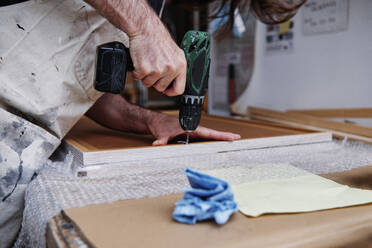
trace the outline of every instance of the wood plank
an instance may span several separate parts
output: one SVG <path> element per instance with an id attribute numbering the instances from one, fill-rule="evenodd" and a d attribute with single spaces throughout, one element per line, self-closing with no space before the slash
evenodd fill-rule
<path id="1" fill-rule="evenodd" d="M 281 128 L 288 129 L 289 127 L 285 125 L 282 125 L 278 123 L 270 123 L 259 120 L 254 120 L 250 118 L 247 114 L 238 113 L 234 113 L 234 115 L 229 117 L 225 116 L 208 115 L 207 113 L 203 113 L 203 116 L 207 116 L 207 118 L 213 118 L 217 120 L 232 120 L 236 122 L 241 122 L 245 123 L 249 122 L 250 123 L 268 127 Z M 174 116 L 178 116 L 179 111 L 177 110 L 166 110 L 164 111 L 160 111 L 163 113 Z M 299 131 L 299 133 L 304 133 L 311 132 L 311 130 L 301 128 L 291 127 L 289 128 L 294 131 Z"/>
<path id="2" fill-rule="evenodd" d="M 86 152 L 105 151 L 119 149 L 127 149 L 151 146 L 154 139 L 152 136 L 148 135 L 131 134 L 113 130 L 103 127 L 86 117 L 83 117 L 72 129 L 67 135 L 65 139 L 68 143 L 72 144 L 82 151 Z M 221 131 L 239 133 L 243 139 L 247 139 L 267 137 L 273 137 L 287 135 L 308 133 L 308 131 L 292 130 L 288 128 L 278 127 L 271 125 L 265 125 L 254 122 L 239 120 L 235 120 L 209 116 L 204 116 L 201 121 L 201 125 Z"/>
<path id="3" fill-rule="evenodd" d="M 303 114 L 287 112 L 283 112 L 254 107 L 249 107 L 248 109 L 250 116 L 255 117 L 253 118 L 265 117 L 293 122 L 325 129 L 330 130 L 357 135 L 358 136 L 362 136 L 372 138 L 372 128 L 370 127 L 359 126 L 354 124 L 346 123 L 342 123 L 334 121 L 328 120 Z"/>
<path id="4" fill-rule="evenodd" d="M 300 123 L 283 120 L 281 120 L 264 116 L 260 116 L 252 115 L 251 119 L 252 118 L 256 118 L 255 119 L 271 123 L 281 124 L 280 125 L 292 128 L 306 129 L 307 130 L 317 132 L 332 132 L 334 138 L 340 139 L 344 139 L 347 136 L 348 140 L 364 142 L 365 143 L 372 144 L 372 138 L 364 137 L 365 136 L 360 136 L 348 133 L 340 132 L 325 128 L 321 128 L 308 125 L 300 124 Z"/>
<path id="5" fill-rule="evenodd" d="M 287 112 L 292 113 L 304 114 L 323 118 L 372 118 L 372 108 L 346 108 L 344 109 L 303 109 L 287 110 Z"/>
<path id="6" fill-rule="evenodd" d="M 148 146 L 148 147 L 96 152 L 87 152 L 75 154 L 76 150 L 70 149 L 73 153 L 77 161 L 84 165 L 78 172 L 80 171 L 82 176 L 87 173 L 88 168 L 92 168 L 90 171 L 94 173 L 95 169 L 91 166 L 97 165 L 99 169 L 103 163 L 106 169 L 112 163 L 145 160 L 174 158 L 186 160 L 191 156 L 195 156 L 221 153 L 238 151 L 256 149 L 262 149 L 272 147 L 289 146 L 307 144 L 313 143 L 330 142 L 332 141 L 332 134 L 329 132 L 314 132 L 316 133 L 301 134 L 284 136 L 239 140 L 231 142 L 203 142 L 186 145 Z"/>
<path id="7" fill-rule="evenodd" d="M 268 124 L 263 124 L 256 121 L 237 120 L 204 115 L 201 122 L 202 125 L 221 131 L 228 131 L 238 133 L 242 136 L 242 139 L 234 142 L 212 141 L 195 142 L 186 146 L 178 144 L 171 144 L 164 146 L 156 147 L 152 146 L 153 138 L 150 136 L 130 134 L 111 130 L 101 126 L 86 117 L 82 118 L 70 132 L 66 137 L 65 142 L 66 146 L 75 156 L 76 160 L 83 165 L 94 165 L 102 163 L 108 163 L 123 162 L 144 159 L 151 159 L 176 157 L 188 155 L 205 154 L 245 149 L 255 149 L 273 146 L 301 144 L 319 142 L 329 142 L 332 138 L 331 134 L 327 133 L 314 133 L 310 131 L 286 128 Z"/>
<path id="8" fill-rule="evenodd" d="M 47 248 L 68 248 L 68 247 L 64 241 L 64 240 L 61 234 L 58 229 L 58 227 L 54 216 L 51 220 L 49 220 L 47 225 L 46 232 L 46 244 Z"/>
<path id="9" fill-rule="evenodd" d="M 87 248 L 87 243 L 79 234 L 75 229 L 71 222 L 60 214 L 48 220 L 46 231 L 46 244 L 47 248 Z"/>

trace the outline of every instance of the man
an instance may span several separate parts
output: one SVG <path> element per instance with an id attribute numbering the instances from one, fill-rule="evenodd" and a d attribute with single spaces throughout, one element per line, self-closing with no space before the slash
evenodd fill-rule
<path id="1" fill-rule="evenodd" d="M 147 87 L 152 87 L 168 96 L 181 95 L 185 89 L 186 63 L 182 50 L 175 44 L 154 10 L 150 6 L 146 0 L 86 0 L 86 3 L 81 0 L 2 0 L 0 11 L 0 247 L 9 247 L 15 239 L 21 223 L 24 191 L 33 176 L 58 146 L 61 140 L 84 113 L 96 121 L 108 127 L 119 130 L 150 134 L 155 137 L 154 145 L 163 145 L 176 136 L 183 133 L 176 118 L 150 111 L 128 103 L 120 95 L 102 94 L 94 90 L 93 86 L 95 50 L 98 45 L 115 40 L 120 41 L 129 46 L 135 69 L 133 73 L 134 78 L 140 80 Z M 234 140 L 240 138 L 237 134 L 219 132 L 200 126 L 192 135 L 194 137 L 223 140 Z M 258 0 L 251 4 L 258 16 L 263 17 L 273 10 Z M 224 5 L 230 3 L 231 14 L 240 3 L 250 1 L 222 1 Z M 160 13 L 163 2 L 151 0 L 150 4 Z M 297 0 L 287 0 L 285 5 L 275 6 L 289 6 Z M 186 1 L 198 5 L 199 1 Z M 232 24 L 233 15 L 229 17 Z M 173 82 L 172 88 L 167 88 Z"/>

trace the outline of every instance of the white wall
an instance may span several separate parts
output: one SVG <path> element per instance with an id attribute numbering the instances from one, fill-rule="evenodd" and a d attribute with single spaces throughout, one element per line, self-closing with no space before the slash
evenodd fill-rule
<path id="1" fill-rule="evenodd" d="M 302 30 L 302 16 L 301 9 L 295 18 L 294 37 L 294 48 L 292 53 L 270 54 L 265 52 L 265 40 L 266 30 L 263 24 L 257 26 L 255 68 L 251 83 L 245 92 L 235 105 L 234 109 L 245 113 L 248 105 L 264 107 L 281 110 L 299 108 L 340 108 L 363 107 L 372 107 L 372 0 L 349 0 L 349 21 L 347 30 L 335 33 L 304 36 Z"/>

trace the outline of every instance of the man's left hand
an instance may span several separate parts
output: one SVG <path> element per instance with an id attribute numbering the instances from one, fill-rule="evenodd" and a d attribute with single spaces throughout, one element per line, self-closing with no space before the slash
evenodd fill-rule
<path id="1" fill-rule="evenodd" d="M 185 136 L 186 132 L 181 128 L 178 119 L 175 117 L 160 113 L 155 113 L 155 115 L 150 121 L 148 127 L 151 133 L 156 139 L 152 145 L 158 146 L 162 145 L 166 145 L 169 141 L 173 140 L 178 137 Z M 190 133 L 190 138 L 193 139 L 219 140 L 224 141 L 231 141 L 241 139 L 240 135 L 228 132 L 223 132 L 211 129 L 201 126 L 199 126 L 196 130 Z"/>
<path id="2" fill-rule="evenodd" d="M 180 126 L 178 119 L 174 116 L 167 115 L 163 113 L 156 112 L 128 103 L 124 98 L 119 95 L 115 95 L 106 93 L 99 99 L 96 102 L 87 113 L 88 116 L 100 124 L 109 128 L 122 131 L 139 133 L 144 134 L 152 134 L 156 139 L 153 143 L 153 145 L 165 145 L 170 141 L 178 137 L 187 134 Z M 195 131 L 191 132 L 190 137 L 192 139 L 203 139 L 212 140 L 231 141 L 240 139 L 240 135 L 227 132 L 222 132 L 200 126 Z"/>

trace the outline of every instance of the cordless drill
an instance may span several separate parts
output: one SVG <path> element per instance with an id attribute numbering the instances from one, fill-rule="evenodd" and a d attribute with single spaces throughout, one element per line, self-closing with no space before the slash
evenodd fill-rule
<path id="1" fill-rule="evenodd" d="M 181 126 L 187 133 L 187 138 L 186 143 L 188 143 L 190 132 L 196 129 L 200 122 L 202 111 L 202 107 L 204 100 L 204 96 L 207 90 L 208 86 L 210 62 L 210 36 L 207 32 L 193 31 L 188 31 L 185 35 L 182 42 L 181 47 L 184 51 L 187 63 L 187 74 L 185 90 L 181 97 L 181 101 L 179 115 L 179 121 Z"/>
<path id="2" fill-rule="evenodd" d="M 184 51 L 187 63 L 187 73 L 186 84 L 184 93 L 181 97 L 180 103 L 179 120 L 181 126 L 187 133 L 187 138 L 186 143 L 188 143 L 189 133 L 197 128 L 200 122 L 204 97 L 208 87 L 209 72 L 210 64 L 210 36 L 207 32 L 193 31 L 188 31 L 185 35 L 182 42 L 181 47 Z M 96 77 L 94 85 L 96 90 L 110 93 L 119 94 L 125 87 L 126 72 L 134 70 L 128 49 L 121 42 L 111 42 L 97 47 L 96 68 Z"/>

